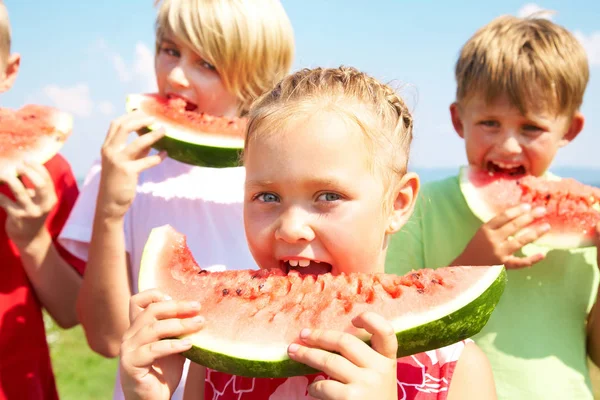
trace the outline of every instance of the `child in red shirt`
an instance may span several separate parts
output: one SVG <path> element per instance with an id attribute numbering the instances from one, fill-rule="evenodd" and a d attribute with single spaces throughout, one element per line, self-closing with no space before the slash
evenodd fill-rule
<path id="1" fill-rule="evenodd" d="M 56 239 L 78 195 L 77 185 L 68 162 L 59 154 L 43 165 L 26 163 L 19 168 L 21 180 L 8 171 L 0 171 L 0 255 L 2 275 L 0 282 L 0 400 L 11 399 L 58 399 L 42 315 L 42 308 L 46 309 L 60 327 L 67 328 L 76 325 L 75 301 L 80 286 L 84 263 L 71 255 L 56 243 Z M 10 26 L 5 5 L 0 1 L 0 92 L 5 92 L 11 88 L 19 69 L 20 55 L 10 53 Z"/>

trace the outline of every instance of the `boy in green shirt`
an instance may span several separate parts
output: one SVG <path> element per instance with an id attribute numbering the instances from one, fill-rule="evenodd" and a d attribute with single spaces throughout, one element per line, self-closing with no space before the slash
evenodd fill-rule
<path id="1" fill-rule="evenodd" d="M 600 315 L 594 319 L 594 305 L 599 282 L 597 251 L 594 247 L 569 250 L 548 250 L 531 243 L 547 231 L 548 226 L 533 228 L 530 223 L 546 211 L 519 206 L 508 210 L 484 224 L 470 211 L 459 188 L 458 176 L 424 185 L 412 219 L 391 240 L 385 272 L 403 274 L 413 269 L 458 265 L 506 264 L 509 276 L 506 291 L 486 327 L 474 338 L 490 359 L 500 399 L 593 399 L 586 359 L 586 352 L 597 365 L 600 361 Z M 465 142 L 467 157 L 470 166 L 487 170 L 540 176 L 545 174 L 559 148 L 573 140 L 583 128 L 584 118 L 579 111 L 589 76 L 587 56 L 579 42 L 565 29 L 547 20 L 534 18 L 526 19 L 505 16 L 496 19 L 476 32 L 463 47 L 456 66 L 457 96 L 450 109 L 454 129 Z"/>

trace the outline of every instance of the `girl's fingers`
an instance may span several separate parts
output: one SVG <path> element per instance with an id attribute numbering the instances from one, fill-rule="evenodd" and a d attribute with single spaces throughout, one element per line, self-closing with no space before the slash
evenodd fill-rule
<path id="1" fill-rule="evenodd" d="M 354 326 L 358 328 L 364 329 L 372 335 L 371 340 L 371 345 L 373 350 L 387 358 L 397 360 L 398 341 L 392 326 L 387 320 L 377 313 L 371 312 L 364 312 L 356 317 L 353 321 Z M 378 357 L 375 364 L 370 364 L 369 367 L 374 368 L 378 365 L 381 365 L 381 361 Z"/>
<path id="2" fill-rule="evenodd" d="M 164 319 L 152 322 L 144 326 L 128 339 L 124 342 L 123 351 L 131 351 L 150 344 L 150 347 L 163 339 L 168 339 L 194 333 L 201 329 L 204 322 L 204 318 L 200 316 L 194 316 L 196 317 L 183 319 L 179 318 Z"/>
<path id="3" fill-rule="evenodd" d="M 157 120 L 153 117 L 151 117 L 139 110 L 124 115 L 114 120 L 111 124 L 105 140 L 104 147 L 109 147 L 120 148 L 126 143 L 128 135 L 132 132 L 136 132 L 141 129 L 153 124 Z"/>
<path id="4" fill-rule="evenodd" d="M 138 159 L 147 155 L 153 145 L 159 140 L 165 136 L 165 131 L 162 127 L 161 129 L 155 130 L 137 137 L 124 149 L 124 153 L 129 156 L 130 159 Z"/>
<path id="5" fill-rule="evenodd" d="M 360 376 L 361 369 L 350 361 L 342 356 L 319 348 L 315 348 L 307 347 L 293 342 L 288 348 L 288 355 L 294 360 L 314 368 L 327 374 L 332 378 L 347 384 Z M 368 350 L 372 350 L 366 346 Z"/>
<path id="6" fill-rule="evenodd" d="M 122 365 L 134 368 L 146 368 L 150 366 L 155 362 L 160 359 L 171 355 L 178 354 L 184 351 L 189 350 L 192 346 L 191 342 L 186 340 L 172 339 L 167 339 L 141 346 L 131 351 L 121 351 Z M 183 365 L 184 360 L 182 356 L 181 363 Z"/>
<path id="7" fill-rule="evenodd" d="M 131 322 L 146 308 L 153 303 L 172 300 L 171 297 L 167 296 L 157 289 L 150 289 L 138 293 L 132 296 L 130 300 L 130 305 L 129 309 L 130 321 Z"/>
<path id="8" fill-rule="evenodd" d="M 161 151 L 160 153 L 149 156 L 133 161 L 134 169 L 139 173 L 150 168 L 160 164 L 167 156 L 167 153 Z"/>
<path id="9" fill-rule="evenodd" d="M 349 361 L 360 368 L 364 368 L 376 363 L 379 358 L 368 345 L 358 338 L 353 335 L 339 331 L 329 330 L 316 330 L 303 329 L 300 334 L 300 338 L 304 344 L 310 347 L 322 349 L 328 351 L 339 353 Z"/>
<path id="10" fill-rule="evenodd" d="M 326 400 L 337 400 L 346 399 L 350 398 L 347 386 L 340 382 L 333 380 L 321 379 L 317 380 L 308 386 L 308 394 L 312 397 L 317 399 Z"/>
<path id="11" fill-rule="evenodd" d="M 150 304 L 147 308 L 140 313 L 131 325 L 132 330 L 136 332 L 154 321 L 172 318 L 186 318 L 197 315 L 200 311 L 201 307 L 198 302 L 180 301 L 172 301 L 164 301 Z"/>

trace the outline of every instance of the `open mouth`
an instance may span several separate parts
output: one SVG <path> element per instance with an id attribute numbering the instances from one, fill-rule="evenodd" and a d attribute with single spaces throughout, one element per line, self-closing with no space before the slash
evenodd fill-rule
<path id="1" fill-rule="evenodd" d="M 174 94 L 170 94 L 166 96 L 171 102 L 175 102 L 180 103 L 181 101 L 181 106 L 186 110 L 184 111 L 188 111 L 192 112 L 197 110 L 198 106 L 194 103 L 191 102 L 187 99 L 181 96 Z"/>
<path id="2" fill-rule="evenodd" d="M 525 175 L 527 171 L 523 165 L 499 162 L 488 161 L 486 167 L 489 172 L 494 173 L 506 174 L 512 176 Z"/>
<path id="3" fill-rule="evenodd" d="M 290 259 L 288 260 L 281 260 L 280 263 L 281 268 L 287 273 L 293 270 L 301 274 L 305 274 L 318 275 L 327 273 L 331 272 L 332 268 L 331 264 L 325 262 L 321 262 L 316 260 L 302 259 Z"/>

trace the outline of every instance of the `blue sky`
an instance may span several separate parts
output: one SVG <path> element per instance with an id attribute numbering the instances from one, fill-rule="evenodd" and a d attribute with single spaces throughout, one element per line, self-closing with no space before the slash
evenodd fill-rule
<path id="1" fill-rule="evenodd" d="M 387 82 L 393 81 L 413 108 L 416 122 L 415 137 L 411 163 L 413 167 L 447 167 L 465 163 L 463 144 L 451 128 L 448 109 L 454 95 L 453 67 L 460 47 L 476 29 L 502 13 L 515 15 L 540 8 L 556 11 L 552 19 L 577 34 L 590 55 L 591 77 L 582 110 L 587 117 L 585 131 L 571 144 L 559 152 L 555 165 L 566 166 L 600 167 L 597 155 L 600 145 L 600 4 L 598 0 L 542 1 L 535 3 L 511 0 L 488 2 L 457 0 L 379 0 L 368 2 L 361 0 L 283 0 L 283 4 L 293 24 L 296 38 L 296 53 L 294 67 L 353 65 Z M 100 2 L 68 0 L 41 1 L 37 0 L 5 0 L 10 15 L 13 32 L 13 51 L 22 54 L 22 68 L 14 88 L 0 99 L 3 107 L 18 107 L 29 102 L 57 106 L 75 115 L 74 133 L 62 150 L 78 177 L 83 176 L 99 152 L 110 121 L 123 113 L 125 96 L 130 93 L 154 90 L 153 57 L 155 11 L 152 0 L 104 0 Z"/>

